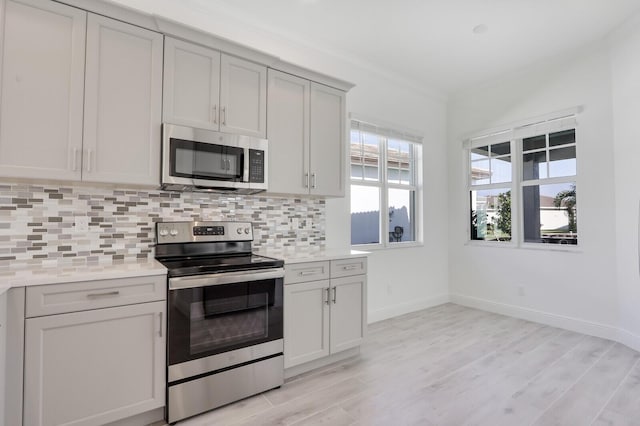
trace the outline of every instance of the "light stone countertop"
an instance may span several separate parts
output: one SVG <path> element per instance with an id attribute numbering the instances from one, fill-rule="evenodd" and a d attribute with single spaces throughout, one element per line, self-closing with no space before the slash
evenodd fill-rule
<path id="1" fill-rule="evenodd" d="M 256 254 L 282 259 L 285 261 L 285 264 L 292 264 L 317 261 L 325 261 L 367 256 L 370 252 L 346 249 L 330 249 L 326 250 L 314 249 L 262 249 L 256 251 Z"/>
<path id="2" fill-rule="evenodd" d="M 63 283 L 138 277 L 160 275 L 166 275 L 167 271 L 165 267 L 154 259 L 141 262 L 127 262 L 116 264 L 100 264 L 92 265 L 56 267 L 40 267 L 0 270 L 0 294 L 13 287 L 17 287 Z"/>
<path id="3" fill-rule="evenodd" d="M 13 287 L 17 287 L 75 282 L 125 278 L 160 275 L 166 275 L 167 271 L 163 265 L 154 259 L 141 262 L 128 262 L 116 264 L 105 264 L 57 267 L 45 266 L 36 266 L 32 268 L 0 270 L 0 295 Z M 313 249 L 262 249 L 255 252 L 260 255 L 282 259 L 288 264 L 293 264 L 317 261 L 326 261 L 367 256 L 369 252 L 346 249 L 331 249 L 327 250 Z"/>

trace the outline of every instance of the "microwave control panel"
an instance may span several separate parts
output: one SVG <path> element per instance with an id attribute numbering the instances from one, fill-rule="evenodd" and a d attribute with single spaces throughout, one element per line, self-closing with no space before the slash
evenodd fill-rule
<path id="1" fill-rule="evenodd" d="M 249 149 L 249 182 L 264 183 L 265 173 L 265 151 L 259 150 Z"/>

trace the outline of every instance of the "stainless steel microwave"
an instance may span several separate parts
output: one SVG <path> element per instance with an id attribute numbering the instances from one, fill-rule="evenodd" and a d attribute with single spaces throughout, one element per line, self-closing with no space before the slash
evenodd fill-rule
<path id="1" fill-rule="evenodd" d="M 258 193 L 268 189 L 268 140 L 241 135 L 230 134 L 169 124 L 164 123 L 163 128 L 162 151 L 162 188 L 167 190 L 186 191 L 231 192 L 246 194 Z"/>

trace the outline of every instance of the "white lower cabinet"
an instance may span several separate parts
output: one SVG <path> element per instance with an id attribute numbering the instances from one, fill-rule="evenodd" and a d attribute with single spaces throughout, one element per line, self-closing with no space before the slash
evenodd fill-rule
<path id="1" fill-rule="evenodd" d="M 330 286 L 330 280 L 324 280 L 297 284 L 285 285 L 284 292 L 285 303 L 284 352 L 285 359 L 284 364 L 285 368 L 305 363 L 329 355 L 330 347 L 329 343 L 330 311 L 330 305 L 326 303 L 328 290 Z"/>
<path id="2" fill-rule="evenodd" d="M 24 398 L 24 426 L 67 425 L 101 425 L 149 411 L 164 406 L 165 398 L 165 329 L 166 301 L 157 301 L 119 306 L 121 302 L 119 291 L 101 288 L 86 298 L 104 303 L 104 299 L 114 299 L 114 307 L 94 309 L 29 318 L 25 319 Z M 27 305 L 31 295 L 27 292 Z"/>
<path id="3" fill-rule="evenodd" d="M 331 261 L 330 273 L 331 279 L 317 279 L 324 277 L 324 265 L 329 262 L 312 262 L 297 264 L 284 268 L 296 272 L 286 274 L 284 293 L 285 302 L 284 335 L 284 358 L 285 368 L 293 367 L 323 358 L 359 346 L 364 336 L 366 328 L 366 258 L 359 258 Z M 343 277 L 345 267 L 355 275 Z"/>

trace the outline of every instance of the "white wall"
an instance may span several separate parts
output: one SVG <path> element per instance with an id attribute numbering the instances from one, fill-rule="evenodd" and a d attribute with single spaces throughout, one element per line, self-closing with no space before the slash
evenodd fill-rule
<path id="1" fill-rule="evenodd" d="M 369 258 L 368 291 L 369 321 L 372 322 L 435 305 L 448 301 L 447 252 L 443 242 L 447 239 L 447 214 L 445 208 L 448 197 L 446 182 L 446 137 L 445 132 L 446 112 L 444 103 L 433 100 L 412 90 L 369 75 L 363 70 L 357 79 L 357 85 L 348 96 L 348 110 L 420 131 L 424 134 L 423 151 L 424 189 L 423 198 L 424 247 L 372 251 Z M 342 245 L 349 246 L 350 207 L 346 199 L 335 202 L 330 201 L 327 208 L 328 244 L 332 244 L 338 238 L 332 238 L 329 220 L 341 221 L 333 229 L 342 233 Z"/>
<path id="2" fill-rule="evenodd" d="M 639 213 L 640 153 L 640 15 L 618 31 L 612 38 L 612 65 L 614 129 L 616 215 L 617 261 L 617 271 L 619 292 L 621 340 L 634 348 L 640 348 L 640 281 L 638 259 L 638 243 L 639 239 L 638 228 Z"/>
<path id="3" fill-rule="evenodd" d="M 447 298 L 447 253 L 446 249 L 447 215 L 443 206 L 447 205 L 446 140 L 446 106 L 443 95 L 425 88 L 417 88 L 379 73 L 369 65 L 354 62 L 351 58 L 339 57 L 332 53 L 276 33 L 245 22 L 243 17 L 233 16 L 223 9 L 214 17 L 206 16 L 197 10 L 181 7 L 180 2 L 164 0 L 117 0 L 117 2 L 194 26 L 220 36 L 279 57 L 284 60 L 320 72 L 355 83 L 356 87 L 349 92 L 347 99 L 347 110 L 367 117 L 376 118 L 408 128 L 422 131 L 424 135 L 425 205 L 426 234 L 424 247 L 377 251 L 370 256 L 368 285 L 369 303 L 369 320 L 374 321 L 444 302 Z M 328 248 L 348 248 L 350 244 L 350 210 L 349 199 L 327 200 L 326 234 Z"/>
<path id="4" fill-rule="evenodd" d="M 610 57 L 607 43 L 601 43 L 567 57 L 551 58 L 487 86 L 456 95 L 449 101 L 449 164 L 450 217 L 449 228 L 449 267 L 451 296 L 453 301 L 514 315 L 606 337 L 616 335 L 618 325 L 618 293 L 616 281 L 615 202 L 614 192 L 613 129 Z M 569 252 L 515 248 L 488 248 L 467 244 L 467 207 L 463 166 L 465 162 L 461 146 L 464 136 L 473 132 L 575 106 L 584 106 L 584 111 L 579 115 L 577 196 L 578 204 L 579 252 Z M 524 297 L 518 294 L 518 287 L 523 287 Z"/>

